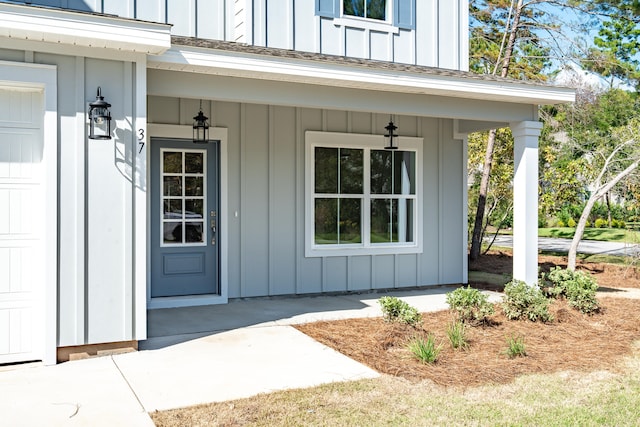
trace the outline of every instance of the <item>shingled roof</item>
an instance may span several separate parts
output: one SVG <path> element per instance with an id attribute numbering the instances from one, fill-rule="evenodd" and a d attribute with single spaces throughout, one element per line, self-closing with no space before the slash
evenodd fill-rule
<path id="1" fill-rule="evenodd" d="M 336 65 L 358 67 L 374 70 L 409 73 L 417 75 L 450 77 L 460 79 L 471 79 L 480 81 L 523 84 L 548 87 L 552 85 L 540 82 L 516 80 L 512 78 L 504 78 L 496 76 L 449 69 L 392 62 L 335 55 L 331 55 L 277 48 L 257 46 L 241 43 L 180 36 L 172 36 L 171 41 L 174 46 L 192 47 L 267 57 L 327 63 Z"/>

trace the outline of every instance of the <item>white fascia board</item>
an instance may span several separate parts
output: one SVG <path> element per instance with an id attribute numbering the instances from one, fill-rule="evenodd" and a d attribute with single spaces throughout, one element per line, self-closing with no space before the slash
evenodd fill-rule
<path id="1" fill-rule="evenodd" d="M 440 75 L 429 75 L 406 71 L 386 70 L 361 66 L 351 66 L 318 61 L 265 56 L 192 47 L 174 46 L 160 56 L 149 58 L 148 68 L 192 72 L 246 78 L 354 88 L 402 93 L 436 95 L 474 99 L 539 105 L 575 102 L 575 90 L 568 88 L 530 84 L 515 82 L 506 82 Z"/>
<path id="2" fill-rule="evenodd" d="M 171 25 L 127 19 L 111 16 L 39 7 L 0 3 L 0 36 L 20 40 L 31 40 L 88 47 L 113 49 L 122 51 L 137 52 L 155 55 L 164 53 L 171 45 L 170 33 Z"/>

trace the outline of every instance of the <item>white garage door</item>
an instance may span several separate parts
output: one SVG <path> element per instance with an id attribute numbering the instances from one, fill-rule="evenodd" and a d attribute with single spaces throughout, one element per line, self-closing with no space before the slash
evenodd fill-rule
<path id="1" fill-rule="evenodd" d="M 44 339 L 44 280 L 45 276 L 44 239 L 45 208 L 43 150 L 42 126 L 43 120 L 42 92 L 32 90 L 20 90 L 0 87 L 0 363 L 5 363 L 43 359 Z"/>

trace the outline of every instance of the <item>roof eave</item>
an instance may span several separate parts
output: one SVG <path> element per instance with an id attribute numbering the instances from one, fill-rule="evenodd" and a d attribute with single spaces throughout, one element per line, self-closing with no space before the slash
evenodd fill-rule
<path id="1" fill-rule="evenodd" d="M 232 51 L 175 45 L 160 56 L 149 58 L 148 64 L 150 68 L 191 72 L 272 81 L 282 81 L 316 85 L 325 85 L 369 90 L 388 91 L 397 93 L 420 94 L 538 105 L 569 103 L 575 101 L 575 90 L 568 88 L 527 83 L 502 79 L 487 79 L 456 76 L 454 72 L 442 75 L 372 67 L 336 63 L 331 61 L 314 60 L 264 55 Z"/>
<path id="2" fill-rule="evenodd" d="M 0 37 L 21 40 L 31 40 L 77 46 L 112 49 L 121 51 L 134 52 L 156 55 L 164 53 L 171 45 L 171 25 L 123 18 L 115 16 L 17 4 L 0 3 Z"/>

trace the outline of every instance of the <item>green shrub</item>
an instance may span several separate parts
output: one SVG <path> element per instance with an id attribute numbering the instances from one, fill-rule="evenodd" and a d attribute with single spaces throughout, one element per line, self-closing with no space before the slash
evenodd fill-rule
<path id="1" fill-rule="evenodd" d="M 546 228 L 547 226 L 547 219 L 543 214 L 539 214 L 538 219 L 538 228 Z"/>
<path id="2" fill-rule="evenodd" d="M 529 286 L 525 282 L 517 280 L 513 280 L 505 285 L 502 307 L 506 317 L 512 320 L 517 320 L 525 318 L 531 321 L 537 321 L 548 322 L 553 320 L 553 316 L 549 313 L 549 301 L 544 294 L 538 285 Z"/>
<path id="3" fill-rule="evenodd" d="M 413 307 L 404 301 L 392 296 L 384 296 L 378 301 L 381 306 L 383 317 L 386 321 L 405 323 L 414 326 L 421 320 L 421 315 L 415 307 Z"/>
<path id="4" fill-rule="evenodd" d="M 555 267 L 546 276 L 549 286 L 547 291 L 550 295 L 566 297 L 569 305 L 584 313 L 588 314 L 593 313 L 599 310 L 599 305 L 596 296 L 598 285 L 589 273 L 581 271 L 573 271 Z"/>
<path id="5" fill-rule="evenodd" d="M 567 226 L 573 228 L 577 227 L 576 226 L 576 223 L 574 219 L 573 218 L 569 218 L 569 220 L 567 222 Z"/>
<path id="6" fill-rule="evenodd" d="M 457 349 L 464 349 L 468 348 L 468 343 L 465 334 L 465 327 L 464 323 L 458 320 L 449 324 L 447 327 L 447 335 L 452 348 Z"/>
<path id="7" fill-rule="evenodd" d="M 556 223 L 556 227 L 560 228 L 564 228 L 565 226 L 565 222 L 559 219 Z"/>
<path id="8" fill-rule="evenodd" d="M 488 296 L 477 290 L 469 286 L 466 288 L 462 287 L 457 289 L 452 292 L 446 294 L 446 301 L 450 308 L 456 312 L 460 321 L 465 322 L 472 321 L 480 323 L 485 322 L 488 316 L 494 314 L 494 306 L 488 300 Z"/>
<path id="9" fill-rule="evenodd" d="M 435 342 L 435 337 L 430 333 L 425 340 L 423 337 L 414 337 L 409 343 L 408 347 L 415 357 L 423 363 L 436 363 L 438 356 L 442 349 L 442 344 L 436 345 Z"/>
<path id="10" fill-rule="evenodd" d="M 612 222 L 612 227 L 615 228 L 621 229 L 626 227 L 626 225 L 625 221 L 616 219 L 613 219 Z"/>
<path id="11" fill-rule="evenodd" d="M 559 227 L 563 227 L 572 219 L 572 215 L 571 210 L 569 207 L 563 207 L 557 214 L 558 222 L 562 222 L 563 225 L 558 225 Z"/>
<path id="12" fill-rule="evenodd" d="M 526 350 L 524 341 L 524 337 L 520 336 L 516 337 L 517 336 L 512 336 L 507 339 L 507 348 L 505 353 L 509 358 L 522 357 L 526 356 Z"/>
<path id="13" fill-rule="evenodd" d="M 595 228 L 605 228 L 608 226 L 608 222 L 604 219 L 600 218 L 597 218 L 595 221 Z"/>

